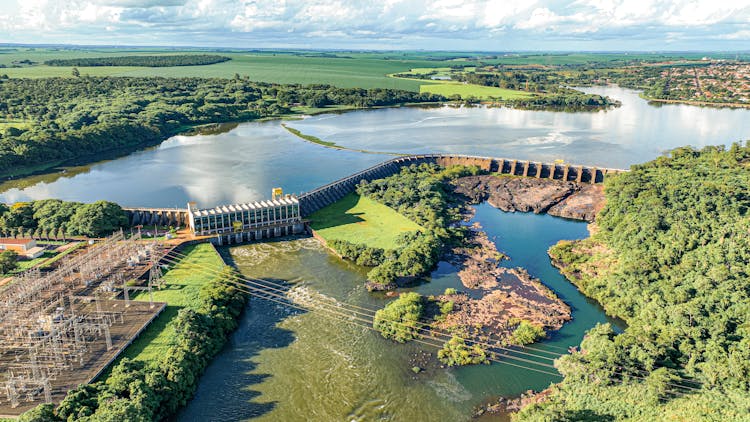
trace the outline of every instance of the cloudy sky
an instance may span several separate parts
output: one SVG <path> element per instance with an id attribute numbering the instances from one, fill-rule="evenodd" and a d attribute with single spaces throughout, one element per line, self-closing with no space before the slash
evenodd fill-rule
<path id="1" fill-rule="evenodd" d="M 0 0 L 0 43 L 28 43 L 204 46 L 257 48 L 359 48 L 512 51 L 523 50 L 750 50 L 750 0 L 352 0 Z"/>

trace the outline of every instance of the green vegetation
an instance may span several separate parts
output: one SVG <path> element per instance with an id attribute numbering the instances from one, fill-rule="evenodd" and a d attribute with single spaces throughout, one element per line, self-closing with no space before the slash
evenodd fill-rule
<path id="1" fill-rule="evenodd" d="M 402 343 L 422 337 L 422 330 L 429 331 L 433 322 L 444 320 L 445 316 L 453 311 L 453 301 L 437 300 L 434 296 L 426 297 L 414 292 L 402 293 L 397 299 L 388 303 L 384 308 L 377 311 L 373 323 L 373 327 L 380 332 L 383 337 Z M 450 340 L 446 341 L 442 349 L 437 352 L 438 359 L 443 363 L 449 366 L 457 366 L 489 363 L 485 350 L 479 345 L 467 345 L 464 339 L 453 335 Z"/>
<path id="2" fill-rule="evenodd" d="M 445 243 L 462 234 L 462 230 L 449 228 L 450 223 L 459 219 L 460 210 L 450 199 L 444 187 L 444 183 L 458 177 L 478 173 L 478 168 L 458 166 L 445 169 L 433 164 L 421 164 L 402 168 L 400 172 L 387 178 L 370 181 L 362 181 L 356 189 L 359 194 L 373 199 L 397 211 L 425 228 L 425 232 L 413 232 L 402 235 L 400 241 L 401 247 L 391 256 L 386 256 L 383 262 L 368 273 L 368 279 L 377 285 L 384 286 L 393 286 L 399 277 L 414 277 L 422 275 L 435 266 Z"/>
<path id="3" fill-rule="evenodd" d="M 236 271 L 226 266 L 219 275 L 201 287 L 196 301 L 192 306 L 181 309 L 170 323 L 174 330 L 169 346 L 148 360 L 132 360 L 126 358 L 116 365 L 105 381 L 100 381 L 71 390 L 63 401 L 55 409 L 53 405 L 41 405 L 23 416 L 21 420 L 65 421 L 69 420 L 92 421 L 147 421 L 168 419 L 193 396 L 201 375 L 214 355 L 220 351 L 230 333 L 235 329 L 246 300 L 245 295 L 228 282 L 237 277 Z"/>
<path id="4" fill-rule="evenodd" d="M 181 66 L 152 68 L 148 67 L 120 66 L 79 67 L 80 75 L 99 76 L 151 77 L 169 77 L 232 78 L 235 74 L 246 75 L 253 81 L 280 84 L 326 84 L 340 87 L 369 89 L 374 88 L 400 89 L 418 92 L 420 82 L 388 78 L 388 74 L 406 71 L 411 68 L 431 66 L 437 62 L 412 54 L 406 55 L 399 53 L 391 55 L 382 54 L 344 53 L 340 54 L 285 51 L 270 51 L 234 52 L 220 51 L 221 55 L 232 60 L 205 66 Z M 52 51 L 39 49 L 35 51 L 21 51 L 0 55 L 0 75 L 5 74 L 15 78 L 71 77 L 71 67 L 44 66 L 37 63 L 58 59 L 64 60 L 97 57 L 117 57 L 128 56 L 120 49 L 109 52 L 105 49 L 77 51 Z M 133 50 L 133 55 L 153 55 L 167 52 L 140 50 Z M 35 65 L 17 65 L 12 62 L 29 58 Z"/>
<path id="5" fill-rule="evenodd" d="M 26 237 L 41 239 L 63 239 L 67 236 L 78 236 L 99 237 L 108 236 L 113 232 L 127 226 L 128 222 L 125 213 L 119 205 L 111 202 L 102 201 L 86 204 L 75 202 L 68 202 L 55 199 L 45 199 L 36 201 L 15 203 L 9 207 L 4 204 L 0 203 L 0 232 L 3 236 Z"/>
<path id="6" fill-rule="evenodd" d="M 7 250 L 0 253 L 0 274 L 6 274 L 14 270 L 18 267 L 18 255 L 15 251 L 11 250 Z"/>
<path id="7" fill-rule="evenodd" d="M 376 154 L 391 155 L 395 156 L 400 155 L 407 155 L 405 154 L 392 152 L 378 151 L 345 147 L 346 146 L 341 146 L 333 142 L 324 141 L 317 137 L 311 135 L 305 134 L 298 130 L 290 127 L 282 122 L 281 126 L 294 135 L 309 142 L 311 142 L 325 147 L 343 150 L 372 154 Z M 292 110 L 298 110 L 300 113 L 306 107 L 293 107 Z M 327 110 L 325 109 L 319 109 L 311 108 L 315 110 Z M 305 109 L 311 110 L 310 106 Z M 351 109 L 354 107 L 347 107 L 347 109 Z M 338 109 L 344 109 L 343 107 Z"/>
<path id="8" fill-rule="evenodd" d="M 440 94 L 452 99 L 473 102 L 484 100 L 497 101 L 509 106 L 519 108 L 547 108 L 557 110 L 589 110 L 621 105 L 618 101 L 595 94 L 587 94 L 566 87 L 570 85 L 586 85 L 593 79 L 595 74 L 584 69 L 573 71 L 566 68 L 534 66 L 524 67 L 497 65 L 486 65 L 481 67 L 471 67 L 455 66 L 447 69 L 415 69 L 410 72 L 393 75 L 395 77 L 430 81 L 430 84 L 421 86 L 419 91 Z M 436 77 L 450 78 L 450 80 L 432 80 Z"/>
<path id="9" fill-rule="evenodd" d="M 550 256 L 583 292 L 603 305 L 608 313 L 625 320 L 629 327 L 617 335 L 608 324 L 600 325 L 590 331 L 581 345 L 581 351 L 561 358 L 556 365 L 565 377 L 545 402 L 526 408 L 518 415 L 521 420 L 569 420 L 584 414 L 596 419 L 625 420 L 747 420 L 750 416 L 750 300 L 747 281 L 750 274 L 750 145 L 733 144 L 731 148 L 713 147 L 697 150 L 687 147 L 674 150 L 670 156 L 632 167 L 631 172 L 606 180 L 607 203 L 596 219 L 599 229 L 594 236 L 584 241 L 561 244 L 551 249 Z"/>
<path id="10" fill-rule="evenodd" d="M 429 84 L 420 85 L 420 92 L 441 95 L 449 98 L 457 96 L 466 100 L 473 98 L 482 99 L 512 100 L 516 99 L 531 98 L 533 94 L 521 91 L 494 87 L 460 83 L 458 82 L 447 82 L 443 83 Z"/>
<path id="11" fill-rule="evenodd" d="M 160 67 L 183 66 L 194 66 L 215 64 L 231 60 L 229 57 L 217 55 L 197 54 L 189 54 L 185 55 L 155 55 L 145 56 L 137 55 L 113 57 L 80 58 L 70 59 L 54 59 L 45 61 L 44 64 L 50 66 L 64 66 L 85 67 L 108 66 Z"/>
<path id="12" fill-rule="evenodd" d="M 56 256 L 56 253 L 51 251 L 45 251 L 42 256 L 32 259 L 28 259 L 22 260 L 17 262 L 17 267 L 13 270 L 9 272 L 13 273 L 20 273 L 37 266 Z"/>
<path id="13" fill-rule="evenodd" d="M 403 293 L 395 300 L 387 304 L 384 308 L 377 311 L 373 321 L 373 327 L 380 332 L 383 337 L 402 343 L 419 337 L 419 330 L 421 326 L 420 320 L 423 316 L 424 312 L 424 298 L 416 292 Z"/>
<path id="14" fill-rule="evenodd" d="M 123 352 L 122 356 L 130 359 L 148 362 L 153 361 L 164 355 L 174 343 L 176 331 L 173 321 L 181 309 L 199 310 L 202 302 L 201 297 L 201 289 L 215 278 L 203 270 L 197 272 L 195 268 L 220 270 L 225 264 L 211 244 L 200 244 L 187 246 L 181 251 L 185 256 L 180 262 L 171 267 L 163 277 L 166 286 L 160 290 L 153 290 L 153 299 L 157 302 L 166 302 L 167 306 L 160 316 Z M 149 300 L 149 293 L 142 292 L 132 297 L 136 300 Z"/>
<path id="15" fill-rule="evenodd" d="M 437 352 L 438 359 L 447 366 L 457 366 L 477 364 L 489 364 L 486 353 L 481 346 L 477 345 L 469 346 L 462 338 L 453 336 L 449 341 L 445 343 L 442 349 Z"/>
<path id="16" fill-rule="evenodd" d="M 332 148 L 341 149 L 345 149 L 335 144 L 336 143 L 324 141 L 317 137 L 310 135 L 304 134 L 300 131 L 296 129 L 290 127 L 285 124 L 281 125 L 288 131 L 298 137 L 319 145 Z"/>
<path id="17" fill-rule="evenodd" d="M 24 169 L 38 169 L 41 164 L 55 165 L 63 161 L 108 151 L 154 144 L 193 125 L 284 116 L 290 114 L 292 105 L 302 104 L 313 107 L 344 105 L 355 107 L 385 106 L 426 101 L 441 101 L 442 97 L 411 92 L 379 89 L 345 89 L 326 86 L 273 85 L 253 82 L 237 77 L 233 79 L 102 78 L 82 77 L 76 78 L 26 79 L 0 80 L 0 119 L 20 119 L 34 123 L 25 128 L 9 127 L 0 133 L 0 174 L 17 174 Z"/>
<path id="18" fill-rule="evenodd" d="M 546 334 L 543 328 L 526 320 L 522 320 L 514 330 L 511 336 L 511 343 L 519 345 L 524 345 L 533 343 L 540 339 L 544 338 Z"/>
<path id="19" fill-rule="evenodd" d="M 335 203 L 318 211 L 310 216 L 312 228 L 329 243 L 332 239 L 362 244 L 371 247 L 385 249 L 397 249 L 400 245 L 397 240 L 401 233 L 422 231 L 423 227 L 385 205 L 367 197 L 351 193 Z"/>

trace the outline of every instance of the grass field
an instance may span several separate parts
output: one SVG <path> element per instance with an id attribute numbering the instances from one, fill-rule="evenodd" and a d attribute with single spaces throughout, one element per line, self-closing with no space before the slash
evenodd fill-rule
<path id="1" fill-rule="evenodd" d="M 413 222 L 392 209 L 370 199 L 352 193 L 346 196 L 339 201 L 314 213 L 310 218 L 312 222 L 311 227 L 321 236 L 327 240 L 335 239 L 348 241 L 354 243 L 362 243 L 372 247 L 377 247 L 385 249 L 394 249 L 399 246 L 396 242 L 397 236 L 404 232 L 423 230 L 421 226 Z"/>
<path id="2" fill-rule="evenodd" d="M 58 254 L 53 251 L 45 251 L 42 256 L 33 259 L 23 260 L 19 261 L 16 269 L 11 273 L 21 273 L 43 262 L 56 256 Z"/>
<path id="3" fill-rule="evenodd" d="M 220 270 L 224 264 L 211 244 L 203 243 L 186 247 L 182 252 L 188 256 L 172 267 L 164 276 L 166 287 L 153 293 L 154 301 L 168 303 L 167 307 L 157 319 L 125 350 L 121 356 L 144 361 L 148 361 L 163 355 L 169 346 L 174 334 L 174 329 L 170 323 L 180 309 L 186 307 L 190 308 L 199 306 L 199 288 L 214 278 L 209 275 L 204 274 L 203 270 L 196 270 L 198 266 Z M 135 297 L 135 300 L 149 301 L 148 292 L 143 292 Z"/>
<path id="4" fill-rule="evenodd" d="M 501 88 L 453 82 L 444 82 L 442 83 L 420 85 L 420 92 L 427 92 L 442 95 L 448 97 L 458 94 L 464 99 L 472 96 L 481 99 L 488 99 L 493 98 L 506 100 L 509 99 L 526 98 L 534 96 L 527 92 L 505 89 Z"/>
<path id="5" fill-rule="evenodd" d="M 391 88 L 419 91 L 419 82 L 389 78 L 387 74 L 407 71 L 412 68 L 434 66 L 444 62 L 435 62 L 417 58 L 395 59 L 366 55 L 347 56 L 343 55 L 330 57 L 313 54 L 271 53 L 243 53 L 219 51 L 215 53 L 231 57 L 231 61 L 203 66 L 184 66 L 153 68 L 143 67 L 78 67 L 80 74 L 94 76 L 158 76 L 181 77 L 215 77 L 230 78 L 237 74 L 248 77 L 255 81 L 282 83 L 317 84 L 330 84 L 342 87 L 378 88 Z M 84 57 L 96 57 L 119 56 L 150 53 L 143 50 L 126 51 L 80 50 L 58 51 L 39 49 L 25 49 L 0 53 L 0 63 L 10 67 L 13 61 L 30 60 L 38 64 L 16 68 L 9 67 L 0 69 L 0 75 L 6 74 L 10 77 L 72 77 L 72 67 L 56 67 L 41 65 L 45 60 Z M 166 52 L 150 51 L 154 54 L 167 54 Z"/>

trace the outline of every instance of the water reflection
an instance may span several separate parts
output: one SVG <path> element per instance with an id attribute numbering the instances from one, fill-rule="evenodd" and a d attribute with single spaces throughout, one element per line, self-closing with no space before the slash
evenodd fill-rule
<path id="1" fill-rule="evenodd" d="M 574 163 L 623 168 L 652 159 L 670 149 L 687 144 L 698 146 L 727 143 L 750 138 L 750 109 L 720 109 L 671 104 L 655 107 L 638 97 L 637 92 L 614 87 L 584 89 L 622 100 L 621 108 L 583 113 L 517 110 L 502 108 L 458 108 L 448 107 L 385 109 L 315 116 L 302 121 L 287 122 L 289 126 L 328 141 L 352 148 L 410 153 L 445 152 L 548 161 L 559 159 Z M 47 198 L 83 201 L 106 199 L 130 206 L 182 207 L 190 199 L 204 206 L 268 198 L 272 187 L 281 186 L 289 193 L 306 191 L 384 160 L 386 156 L 335 150 L 302 141 L 282 128 L 279 121 L 241 124 L 231 131 L 216 134 L 172 137 L 156 148 L 134 153 L 125 157 L 84 167 L 71 168 L 67 172 L 6 182 L 0 185 L 0 201 L 7 202 Z"/>
<path id="2" fill-rule="evenodd" d="M 730 143 L 750 137 L 750 109 L 722 109 L 673 104 L 654 107 L 639 97 L 637 92 L 616 87 L 583 88 L 584 91 L 607 95 L 622 101 L 622 107 L 613 109 L 582 113 L 516 110 L 504 108 L 452 108 L 396 110 L 387 109 L 364 113 L 349 113 L 330 118 L 319 116 L 289 124 L 301 131 L 341 145 L 378 150 L 396 150 L 409 153 L 438 152 L 499 156 L 514 158 L 549 161 L 560 159 L 575 163 L 624 168 L 651 159 L 673 148 L 689 144 L 699 146 Z"/>

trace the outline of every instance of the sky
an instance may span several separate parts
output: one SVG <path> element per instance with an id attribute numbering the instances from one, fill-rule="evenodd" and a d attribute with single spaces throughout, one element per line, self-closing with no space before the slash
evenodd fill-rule
<path id="1" fill-rule="evenodd" d="M 403 49 L 490 51 L 561 50 L 622 51 L 750 50 L 750 0 L 367 0 L 0 0 L 0 43 L 190 46 L 252 48 Z"/>

